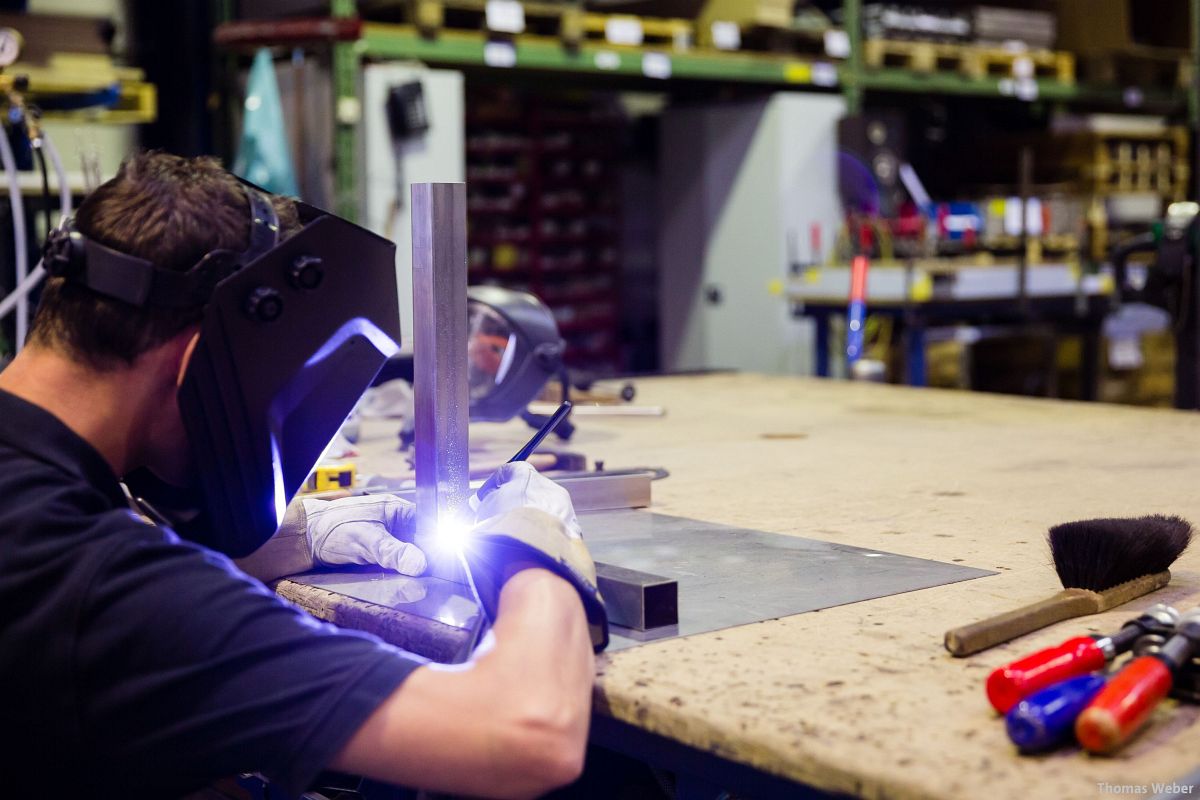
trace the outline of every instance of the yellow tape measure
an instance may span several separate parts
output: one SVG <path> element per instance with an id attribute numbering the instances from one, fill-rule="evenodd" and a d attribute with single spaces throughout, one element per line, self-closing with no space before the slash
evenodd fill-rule
<path id="1" fill-rule="evenodd" d="M 308 478 L 301 489 L 301 493 L 313 493 L 352 488 L 355 482 L 356 474 L 355 465 L 351 463 L 332 465 L 319 465 Z"/>

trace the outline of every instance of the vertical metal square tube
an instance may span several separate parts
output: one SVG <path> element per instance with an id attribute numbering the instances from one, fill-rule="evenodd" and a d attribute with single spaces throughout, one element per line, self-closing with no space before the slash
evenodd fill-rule
<path id="1" fill-rule="evenodd" d="M 414 369 L 416 505 L 417 509 L 416 544 L 427 554 L 430 575 L 463 583 L 467 580 L 454 551 L 438 543 L 439 531 L 456 519 L 470 522 L 468 444 L 469 404 L 467 368 L 467 259 L 465 183 L 420 183 L 411 186 L 412 260 L 414 311 Z"/>

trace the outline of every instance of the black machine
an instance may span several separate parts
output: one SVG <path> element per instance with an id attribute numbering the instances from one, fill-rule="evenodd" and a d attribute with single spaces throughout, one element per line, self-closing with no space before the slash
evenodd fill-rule
<path id="1" fill-rule="evenodd" d="M 1193 202 L 1177 202 L 1170 205 L 1166 219 L 1150 232 L 1136 237 L 1114 249 L 1112 256 L 1115 283 L 1114 302 L 1144 303 L 1165 309 L 1172 317 L 1176 347 L 1174 406 L 1181 409 L 1200 409 L 1200 281 L 1197 272 L 1197 256 L 1200 252 L 1200 204 Z M 1134 286 L 1127 261 L 1134 253 L 1155 253 L 1155 261 L 1146 271 L 1144 283 Z"/>
<path id="2" fill-rule="evenodd" d="M 844 206 L 854 211 L 873 215 L 894 216 L 905 196 L 900 177 L 900 166 L 908 160 L 907 147 L 907 126 L 902 115 L 895 113 L 874 113 L 848 116 L 840 120 L 838 125 L 839 169 L 839 189 Z"/>
<path id="3" fill-rule="evenodd" d="M 199 479 L 207 525 L 196 530 L 203 543 L 237 558 L 251 553 L 274 534 L 290 501 L 386 359 L 399 349 L 400 327 L 393 243 L 351 223 L 302 203 L 296 203 L 303 228 L 280 242 L 278 220 L 266 194 L 243 183 L 251 211 L 249 246 L 245 252 L 212 251 L 186 272 L 171 271 L 88 240 L 66 219 L 47 241 L 44 263 L 49 273 L 137 307 L 176 308 L 205 306 L 200 335 L 179 391 L 179 405 Z"/>

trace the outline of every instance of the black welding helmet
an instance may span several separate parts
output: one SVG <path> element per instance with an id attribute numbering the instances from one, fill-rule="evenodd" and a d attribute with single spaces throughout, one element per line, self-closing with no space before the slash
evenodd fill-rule
<path id="1" fill-rule="evenodd" d="M 212 252 L 186 272 L 169 271 L 86 239 L 67 220 L 48 241 L 44 262 L 49 272 L 84 284 L 98 292 L 141 307 L 180 308 L 205 305 L 200 334 L 177 397 L 208 519 L 192 538 L 237 558 L 253 552 L 277 531 L 285 509 L 385 360 L 399 349 L 400 331 L 393 243 L 347 221 L 297 202 L 302 229 L 281 242 L 273 206 L 259 189 L 244 184 L 251 211 L 250 247 L 242 253 Z"/>
<path id="2" fill-rule="evenodd" d="M 564 345 L 550 310 L 533 294 L 490 286 L 468 287 L 469 334 L 468 339 L 468 370 L 470 418 L 479 421 L 506 421 L 521 412 L 551 377 L 561 370 Z"/>

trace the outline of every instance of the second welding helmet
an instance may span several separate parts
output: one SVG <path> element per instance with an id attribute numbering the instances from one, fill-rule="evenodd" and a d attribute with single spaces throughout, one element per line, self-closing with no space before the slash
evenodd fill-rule
<path id="1" fill-rule="evenodd" d="M 202 543 L 236 558 L 250 554 L 274 534 L 289 503 L 386 359 L 399 349 L 400 327 L 393 243 L 343 219 L 296 202 L 302 229 L 282 241 L 270 198 L 254 186 L 242 184 L 250 206 L 250 246 L 243 252 L 213 251 L 187 272 L 170 271 L 91 241 L 73 229 L 69 220 L 48 240 L 44 261 L 49 272 L 138 307 L 177 308 L 204 306 L 199 338 L 177 395 L 192 454 L 206 523 L 190 535 Z"/>
<path id="2" fill-rule="evenodd" d="M 560 336 L 552 313 L 538 298 L 529 293 L 490 286 L 468 287 L 469 332 L 468 337 L 468 371 L 470 418 L 477 421 L 505 421 L 519 414 L 536 396 L 549 379 L 562 369 L 565 344 Z"/>

